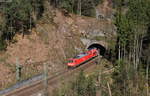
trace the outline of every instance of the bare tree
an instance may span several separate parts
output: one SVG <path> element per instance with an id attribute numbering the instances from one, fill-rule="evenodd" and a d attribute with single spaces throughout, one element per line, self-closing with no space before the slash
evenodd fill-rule
<path id="1" fill-rule="evenodd" d="M 82 14 L 81 11 L 82 5 L 81 0 L 78 0 L 78 13 L 81 17 Z"/>

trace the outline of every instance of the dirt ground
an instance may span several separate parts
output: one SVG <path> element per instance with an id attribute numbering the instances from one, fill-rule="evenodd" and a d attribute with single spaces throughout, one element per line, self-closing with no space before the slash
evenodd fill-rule
<path id="1" fill-rule="evenodd" d="M 48 17 L 43 18 L 37 23 L 36 27 L 31 30 L 30 34 L 26 35 L 22 38 L 22 34 L 17 34 L 14 38 L 15 43 L 11 43 L 7 48 L 7 52 L 1 52 L 0 55 L 0 89 L 2 89 L 10 86 L 16 82 L 15 76 L 16 68 L 16 58 L 18 58 L 18 62 L 22 67 L 22 74 L 23 72 L 22 78 L 25 79 L 30 77 L 38 73 L 41 73 L 43 69 L 43 63 L 48 63 L 49 69 L 54 72 L 59 70 L 63 70 L 63 69 L 68 58 L 70 58 L 81 51 L 85 50 L 85 45 L 82 43 L 81 38 L 86 38 L 88 34 L 94 31 L 94 30 L 98 30 L 101 32 L 105 32 L 109 35 L 113 34 L 111 30 L 107 30 L 112 28 L 113 27 L 112 23 L 108 20 L 98 20 L 95 18 L 80 16 L 79 16 L 72 14 L 68 14 L 68 16 L 64 16 L 64 12 L 61 11 L 56 9 L 55 12 L 55 16 L 53 24 L 51 24 L 48 18 Z M 104 3 L 104 9 L 107 4 Z M 108 9 L 108 7 L 105 8 Z"/>

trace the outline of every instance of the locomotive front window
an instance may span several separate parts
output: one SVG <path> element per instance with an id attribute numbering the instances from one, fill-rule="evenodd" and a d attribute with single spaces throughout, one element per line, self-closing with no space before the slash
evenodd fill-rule
<path id="1" fill-rule="evenodd" d="M 74 61 L 72 60 L 67 61 L 70 63 L 71 63 Z"/>

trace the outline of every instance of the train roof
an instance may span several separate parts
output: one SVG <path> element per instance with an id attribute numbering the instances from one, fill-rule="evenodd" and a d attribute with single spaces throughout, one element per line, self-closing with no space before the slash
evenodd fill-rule
<path id="1" fill-rule="evenodd" d="M 87 53 L 82 53 L 78 55 L 73 58 L 77 58 L 78 59 L 83 57 L 87 55 Z"/>

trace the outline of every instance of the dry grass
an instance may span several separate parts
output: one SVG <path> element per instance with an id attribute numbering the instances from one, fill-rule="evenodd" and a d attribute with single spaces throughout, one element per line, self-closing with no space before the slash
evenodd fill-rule
<path id="1" fill-rule="evenodd" d="M 62 70 L 66 66 L 65 64 L 68 58 L 70 58 L 74 56 L 80 52 L 76 48 L 83 50 L 84 50 L 85 46 L 80 40 L 80 36 L 81 38 L 83 36 L 82 32 L 86 34 L 86 32 L 89 27 L 94 29 L 98 29 L 100 30 L 104 28 L 104 26 L 100 27 L 100 25 L 104 25 L 103 21 L 98 21 L 94 18 L 75 16 L 77 15 L 72 15 L 72 17 L 65 17 L 61 11 L 56 10 L 56 16 L 54 19 L 54 23 L 53 21 L 52 25 L 48 19 L 50 17 L 46 17 L 40 20 L 36 26 L 32 31 L 30 35 L 25 35 L 24 39 L 23 37 L 22 39 L 22 35 L 16 35 L 15 37 L 16 43 L 10 44 L 10 46 L 8 46 L 7 50 L 4 54 L 5 54 L 4 57 L 0 58 L 0 66 L 2 70 L 0 70 L 0 75 L 1 79 L 0 79 L 3 83 L 3 84 L 0 88 L 0 89 L 8 87 L 11 85 L 16 83 L 15 79 L 15 75 L 16 57 L 20 58 L 19 59 L 19 63 L 23 66 L 22 72 L 22 76 L 21 80 L 23 80 L 31 77 L 42 72 L 43 72 L 43 64 L 42 64 L 38 62 L 45 61 L 50 61 L 53 63 L 49 63 L 49 66 L 52 66 L 54 70 L 49 70 L 54 72 L 55 69 L 55 71 Z M 3 73 L 5 73 L 4 77 Z"/>

